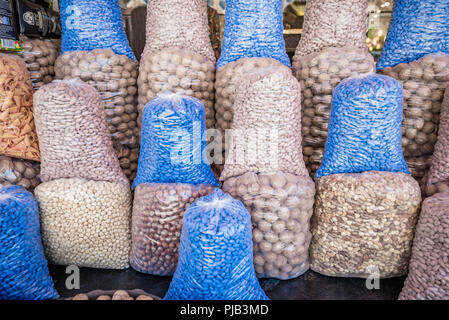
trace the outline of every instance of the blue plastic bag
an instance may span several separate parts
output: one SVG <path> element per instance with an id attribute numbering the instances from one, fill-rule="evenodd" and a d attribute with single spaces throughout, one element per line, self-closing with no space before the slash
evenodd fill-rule
<path id="1" fill-rule="evenodd" d="M 394 0 L 393 15 L 384 47 L 377 66 L 377 70 L 395 66 L 401 63 L 409 63 L 431 53 L 449 53 L 449 1 L 445 0 Z"/>
<path id="2" fill-rule="evenodd" d="M 219 189 L 216 189 L 212 194 L 199 199 L 190 206 L 185 213 L 183 221 L 178 265 L 168 291 L 165 297 L 166 300 L 267 300 L 268 298 L 260 286 L 256 276 L 253 264 L 253 247 L 251 217 L 244 205 Z"/>
<path id="3" fill-rule="evenodd" d="M 136 60 L 135 56 L 129 44 L 123 25 L 121 9 L 117 0 L 61 0 L 60 5 L 62 29 L 62 53 L 69 51 L 90 51 L 96 49 L 112 49 L 117 55 L 125 55 L 134 60 Z"/>
<path id="4" fill-rule="evenodd" d="M 390 77 L 376 74 L 372 74 L 364 76 L 346 79 L 338 85 L 333 94 L 329 126 L 328 137 L 326 142 L 323 162 L 317 173 L 315 178 L 342 173 L 361 173 L 367 171 L 381 171 L 410 173 L 403 156 L 401 127 L 403 110 L 403 87 L 400 82 Z"/>
<path id="5" fill-rule="evenodd" d="M 206 130 L 205 119 L 205 110 L 201 101 L 195 98 L 169 92 L 162 92 L 145 106 L 143 113 L 141 141 L 141 145 L 137 176 L 133 183 L 133 189 L 142 183 L 175 183 L 220 185 L 216 180 L 206 156 L 207 148 L 205 137 Z"/>
<path id="6" fill-rule="evenodd" d="M 50 276 L 41 240 L 38 204 L 32 194 L 21 187 L 17 186 L 12 186 L 6 187 L 0 186 L 0 300 L 34 300 L 53 299 L 58 298 L 58 294 L 54 288 L 53 280 Z"/>
<path id="7" fill-rule="evenodd" d="M 221 56 L 218 61 L 217 68 L 221 67 L 231 62 L 244 58 L 259 57 L 276 59 L 290 68 L 290 61 L 285 48 L 285 42 L 283 36 L 283 23 L 282 0 L 226 0 L 225 28 Z"/>

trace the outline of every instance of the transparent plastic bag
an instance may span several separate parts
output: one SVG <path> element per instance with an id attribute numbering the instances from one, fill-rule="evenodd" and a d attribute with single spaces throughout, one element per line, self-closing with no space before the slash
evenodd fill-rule
<path id="1" fill-rule="evenodd" d="M 35 190 L 35 195 L 39 203 L 42 234 L 42 239 L 46 255 L 50 263 L 61 265 L 75 265 L 82 267 L 109 269 L 125 269 L 129 267 L 129 255 L 131 247 L 131 213 L 132 199 L 129 185 L 100 181 L 92 181 L 75 178 L 70 179 L 60 179 L 42 183 Z"/>
<path id="2" fill-rule="evenodd" d="M 301 106 L 300 87 L 298 82 L 292 74 L 290 69 L 282 65 L 278 67 L 262 68 L 246 75 L 237 85 L 238 89 L 233 107 L 234 117 L 232 127 L 232 136 L 228 156 L 220 180 L 224 181 L 229 178 L 241 175 L 247 172 L 274 172 L 279 171 L 304 176 L 308 174 L 303 161 L 301 138 Z"/>
<path id="3" fill-rule="evenodd" d="M 393 7 L 393 15 L 384 47 L 380 58 L 377 65 L 378 70 L 388 67 L 393 67 L 401 63 L 408 63 L 418 59 L 428 54 L 442 52 L 449 53 L 449 28 L 447 27 L 449 23 L 449 4 L 447 0 L 435 0 L 431 1 L 427 0 L 420 1 L 412 0 L 395 0 Z"/>
<path id="4" fill-rule="evenodd" d="M 381 278 L 387 278 L 403 276 L 407 273 L 407 269 L 411 253 L 412 242 L 421 202 L 421 193 L 418 183 L 409 175 L 403 173 L 381 172 L 370 171 L 359 174 L 337 174 L 316 179 L 316 197 L 314 213 L 312 220 L 312 241 L 310 247 L 310 262 L 312 270 L 328 276 L 364 278 L 375 276 Z"/>
<path id="5" fill-rule="evenodd" d="M 30 161 L 4 156 L 0 156 L 0 184 L 4 186 L 16 185 L 20 186 L 29 191 L 33 191 L 36 186 L 40 184 L 40 180 L 39 176 L 40 170 L 40 166 L 39 162 Z"/>
<path id="6" fill-rule="evenodd" d="M 416 180 L 421 183 L 423 178 L 428 172 L 430 167 L 431 161 L 431 156 L 424 156 L 422 157 L 410 158 L 406 158 L 406 161 L 409 169 L 412 176 Z"/>
<path id="7" fill-rule="evenodd" d="M 242 58 L 251 58 L 255 57 L 264 58 L 271 58 L 277 60 L 290 68 L 290 60 L 286 52 L 283 34 L 282 0 L 226 0 L 225 26 L 221 57 L 217 63 L 217 68 L 222 67 L 231 62 L 236 61 Z"/>
<path id="8" fill-rule="evenodd" d="M 39 145 L 36 133 L 33 112 L 33 88 L 30 80 L 30 76 L 24 61 L 19 57 L 0 53 L 0 154 L 29 160 L 40 161 Z"/>
<path id="9" fill-rule="evenodd" d="M 405 100 L 402 130 L 402 142 L 404 153 L 406 159 L 425 156 L 431 156 L 434 152 L 434 148 L 437 138 L 438 126 L 440 122 L 440 112 L 445 90 L 449 79 L 449 54 L 434 54 L 427 55 L 421 59 L 407 64 L 400 64 L 392 68 L 386 68 L 378 72 L 392 77 L 403 83 Z"/>
<path id="10" fill-rule="evenodd" d="M 118 1 L 104 0 L 60 0 L 60 6 L 62 29 L 62 53 L 70 51 L 90 51 L 96 49 L 112 49 L 117 55 L 127 55 L 131 60 L 136 60 L 133 52 L 129 44 L 123 25 L 121 10 Z"/>
<path id="11" fill-rule="evenodd" d="M 42 156 L 41 163 L 41 177 L 44 182 L 56 179 L 67 178 L 84 178 L 97 181 L 106 181 L 129 184 L 120 167 L 119 162 L 113 148 L 102 99 L 96 89 L 79 79 L 54 81 L 50 84 L 45 85 L 34 94 L 34 104 L 35 118 Z"/>
<path id="12" fill-rule="evenodd" d="M 303 56 L 319 52 L 324 49 L 330 47 L 346 48 L 347 47 L 354 47 L 366 50 L 366 23 L 368 8 L 368 0 L 307 0 L 306 5 L 303 29 L 301 35 L 301 39 L 295 53 L 294 61 Z"/>
<path id="13" fill-rule="evenodd" d="M 255 269 L 258 277 L 269 278 L 276 278 L 284 280 L 295 278 L 306 272 L 309 268 L 309 246 L 311 238 L 310 227 L 310 219 L 313 213 L 315 186 L 311 178 L 307 176 L 301 177 L 279 171 L 275 173 L 263 174 L 247 173 L 239 177 L 229 179 L 224 182 L 223 190 L 242 202 L 251 214 L 253 226 L 254 261 Z"/>
<path id="14" fill-rule="evenodd" d="M 209 36 L 207 9 L 207 5 L 206 1 L 200 0 L 150 0 L 147 5 L 146 42 L 143 56 L 149 54 L 153 54 L 165 49 L 172 49 L 176 48 L 182 51 L 190 51 L 203 57 L 215 64 L 216 60 Z"/>
<path id="15" fill-rule="evenodd" d="M 44 85 L 54 80 L 55 76 L 55 72 L 54 67 L 55 61 L 58 56 L 58 50 L 55 44 L 51 40 L 47 39 L 42 40 L 40 39 L 31 39 L 21 34 L 20 38 L 22 50 L 20 55 L 26 64 L 28 71 L 29 71 L 34 90 L 38 89 Z"/>
<path id="16" fill-rule="evenodd" d="M 178 257 L 183 216 L 187 208 L 195 201 L 199 198 L 210 194 L 216 187 L 208 185 L 174 184 L 140 184 L 136 189 L 134 195 L 134 201 L 132 219 L 132 247 L 130 261 L 132 268 L 140 272 L 145 273 L 163 276 L 170 276 L 174 274 L 178 261 Z"/>
<path id="17" fill-rule="evenodd" d="M 22 188 L 17 186 L 12 186 L 6 187 L 0 186 L 0 300 L 35 300 L 54 299 L 58 298 L 58 294 L 54 288 L 53 282 L 48 270 L 47 262 L 45 258 L 41 240 L 38 205 L 36 200 L 33 195 Z"/>
<path id="18" fill-rule="evenodd" d="M 335 90 L 333 95 L 328 138 L 326 142 L 323 162 L 315 177 L 317 178 L 339 173 L 359 173 L 367 171 L 382 171 L 410 173 L 403 155 L 401 141 L 401 131 L 403 100 L 403 87 L 398 81 L 390 77 L 374 74 L 351 78 L 342 82 Z"/>
<path id="19" fill-rule="evenodd" d="M 138 84 L 139 94 L 139 125 L 141 124 L 144 106 L 158 95 L 162 91 L 170 91 L 194 97 L 202 101 L 205 107 L 206 115 L 206 128 L 213 128 L 215 124 L 214 97 L 215 63 L 210 61 L 205 57 L 190 50 L 174 48 L 169 48 L 152 53 L 144 54 L 141 60 L 139 72 Z"/>
<path id="20" fill-rule="evenodd" d="M 424 200 L 413 244 L 412 254 L 409 269 L 409 273 L 399 297 L 399 300 L 449 300 L 449 260 L 448 256 L 449 248 L 449 193 L 444 191 Z"/>
<path id="21" fill-rule="evenodd" d="M 165 297 L 166 300 L 264 300 L 268 299 L 259 284 L 253 267 L 253 248 L 250 216 L 244 205 L 219 189 L 216 189 L 213 193 L 194 202 L 187 210 L 184 216 L 182 230 L 178 265 L 168 291 Z"/>
<path id="22" fill-rule="evenodd" d="M 332 98 L 332 93 L 340 82 L 350 76 L 357 76 L 374 71 L 374 60 L 372 55 L 365 49 L 360 49 L 353 47 L 345 48 L 327 48 L 319 52 L 295 59 L 293 63 L 293 73 L 300 82 L 301 89 L 302 123 L 303 147 L 304 161 L 312 177 L 313 177 L 320 166 L 324 155 L 324 148 L 328 133 L 328 129 Z"/>
<path id="23" fill-rule="evenodd" d="M 162 92 L 158 96 L 148 103 L 143 112 L 141 146 L 137 176 L 133 183 L 133 189 L 142 183 L 178 183 L 218 185 L 206 156 L 207 149 L 205 137 L 205 114 L 204 107 L 199 99 L 169 92 Z"/>

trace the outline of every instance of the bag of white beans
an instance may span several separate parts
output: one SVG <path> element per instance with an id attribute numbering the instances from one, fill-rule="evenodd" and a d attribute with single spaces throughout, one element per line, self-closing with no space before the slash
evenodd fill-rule
<path id="1" fill-rule="evenodd" d="M 238 89 L 233 107 L 234 117 L 232 127 L 232 138 L 225 166 L 220 178 L 223 182 L 230 177 L 238 176 L 248 172 L 274 172 L 279 171 L 303 176 L 307 175 L 301 151 L 301 123 L 300 87 L 298 82 L 292 74 L 290 69 L 283 66 L 262 68 L 244 76 L 237 85 Z"/>
<path id="2" fill-rule="evenodd" d="M 340 48 L 351 47 L 366 49 L 366 23 L 368 8 L 368 0 L 308 0 L 306 5 L 303 29 L 298 47 L 295 53 L 294 62 L 302 57 L 310 54 L 319 52 L 328 47 L 336 47 Z"/>
<path id="3" fill-rule="evenodd" d="M 132 219 L 132 247 L 130 259 L 131 266 L 139 272 L 163 276 L 169 276 L 174 274 L 177 265 L 183 216 L 186 209 L 195 201 L 199 198 L 209 194 L 217 187 L 209 185 L 175 184 L 148 184 L 144 183 L 137 186 L 134 195 L 134 201 Z"/>
<path id="4" fill-rule="evenodd" d="M 98 181 L 90 181 L 73 177 L 72 179 L 60 179 L 43 183 L 35 189 L 35 195 L 39 203 L 43 243 L 46 255 L 51 263 L 59 265 L 76 265 L 82 267 L 109 269 L 125 269 L 129 267 L 129 256 L 131 245 L 131 211 L 132 201 L 130 188 L 127 184 Z"/>
<path id="5" fill-rule="evenodd" d="M 412 254 L 409 269 L 409 273 L 399 297 L 400 300 L 449 300 L 449 260 L 448 256 L 449 248 L 449 192 L 443 192 L 426 199 L 423 204 L 414 240 Z"/>
<path id="6" fill-rule="evenodd" d="M 310 227 L 310 219 L 313 213 L 315 186 L 311 178 L 307 176 L 299 176 L 279 171 L 274 173 L 265 174 L 247 173 L 241 176 L 228 179 L 224 182 L 223 190 L 242 202 L 250 212 L 253 225 L 254 262 L 256 272 L 259 278 L 276 278 L 284 280 L 295 278 L 306 272 L 309 268 L 309 246 L 311 238 Z"/>
<path id="7" fill-rule="evenodd" d="M 81 80 L 73 79 L 69 80 L 56 81 L 44 86 L 34 94 L 34 106 L 36 126 L 41 148 L 41 177 L 44 182 L 64 178 L 83 178 L 98 181 L 105 181 L 129 184 L 121 169 L 113 148 L 102 99 L 96 89 Z"/>

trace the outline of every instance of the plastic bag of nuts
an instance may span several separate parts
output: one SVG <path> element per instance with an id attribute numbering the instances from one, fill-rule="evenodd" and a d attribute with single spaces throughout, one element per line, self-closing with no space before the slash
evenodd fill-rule
<path id="1" fill-rule="evenodd" d="M 443 193 L 439 193 L 429 198 L 424 201 L 416 230 L 409 269 L 409 273 L 399 298 L 401 300 L 449 300 L 449 259 L 448 255 L 449 249 L 449 192 Z"/>
<path id="2" fill-rule="evenodd" d="M 410 173 L 403 155 L 401 143 L 401 129 L 403 106 L 403 88 L 400 82 L 390 77 L 373 73 L 368 75 L 345 79 L 339 84 L 333 94 L 328 136 L 325 147 L 325 155 L 321 166 L 317 172 L 316 178 L 328 175 L 342 173 L 359 173 L 367 171 L 381 171 Z"/>
<path id="3" fill-rule="evenodd" d="M 446 88 L 443 104 L 442 102 L 439 127 L 438 138 L 435 147 L 435 151 L 432 156 L 430 169 L 423 182 L 424 184 L 424 191 L 427 196 L 430 196 L 436 193 L 441 192 L 449 191 L 449 163 L 448 165 L 449 156 L 449 90 Z"/>
<path id="4" fill-rule="evenodd" d="M 276 59 L 290 68 L 290 60 L 286 52 L 283 34 L 283 29 L 282 0 L 226 0 L 225 27 L 221 55 L 217 63 L 217 68 L 222 67 L 231 62 L 237 61 L 242 58 L 262 57 Z"/>
<path id="5" fill-rule="evenodd" d="M 405 100 L 402 130 L 402 143 L 406 160 L 413 158 L 425 156 L 431 156 L 434 152 L 434 148 L 437 138 L 438 126 L 440 122 L 440 112 L 442 103 L 449 78 L 449 54 L 437 54 L 433 55 L 428 55 L 419 60 L 406 64 L 400 64 L 392 68 L 386 68 L 379 71 L 379 73 L 385 74 L 398 80 L 403 83 Z"/>
<path id="6" fill-rule="evenodd" d="M 223 193 L 219 188 L 212 193 L 197 200 L 185 212 L 182 229 L 178 265 L 168 291 L 163 299 L 170 300 L 264 300 L 268 299 L 261 287 L 254 272 L 250 215 L 241 202 L 234 199 L 228 194 Z"/>
<path id="7" fill-rule="evenodd" d="M 203 102 L 206 112 L 206 124 L 207 128 L 213 128 L 215 123 L 215 114 L 213 106 L 214 98 L 215 60 L 211 60 L 203 56 L 188 49 L 168 48 L 149 54 L 145 54 L 141 61 L 138 80 L 139 100 L 139 125 L 143 114 L 143 110 L 146 104 L 154 98 L 161 92 L 166 91 L 170 91 L 189 96 L 195 97 Z"/>
<path id="8" fill-rule="evenodd" d="M 134 169 L 129 171 L 130 167 L 122 167 L 130 181 L 134 178 L 137 164 L 140 131 L 137 123 L 138 119 L 137 100 L 137 62 L 129 58 L 125 55 L 117 55 L 110 49 L 96 49 L 92 51 L 75 51 L 65 53 L 56 60 L 55 67 L 56 77 L 59 79 L 66 79 L 79 78 L 85 82 L 93 86 L 100 94 L 103 101 L 109 128 L 116 152 L 120 152 L 122 148 L 119 144 L 126 146 L 130 151 L 126 159 L 126 163 L 129 162 Z"/>
<path id="9" fill-rule="evenodd" d="M 179 183 L 219 185 L 207 161 L 204 157 L 207 150 L 207 144 L 203 138 L 206 134 L 204 105 L 196 98 L 170 92 L 162 92 L 146 106 L 144 110 L 141 146 L 137 176 L 133 183 L 133 189 L 142 183 Z"/>
<path id="10" fill-rule="evenodd" d="M 131 266 L 139 272 L 163 276 L 170 276 L 175 272 L 178 261 L 179 245 L 183 218 L 185 210 L 195 201 L 199 198 L 210 194 L 216 186 L 206 185 L 176 184 L 140 184 L 136 189 L 134 195 L 134 202 L 132 220 L 132 247 L 130 259 Z"/>
<path id="11" fill-rule="evenodd" d="M 243 58 L 235 62 L 231 62 L 217 69 L 215 88 L 216 92 L 215 112 L 216 124 L 216 128 L 221 130 L 222 138 L 222 146 L 223 156 L 222 161 L 217 161 L 217 168 L 221 171 L 223 170 L 226 156 L 229 149 L 230 143 L 229 139 L 226 139 L 226 130 L 231 129 L 233 118 L 233 112 L 232 108 L 234 104 L 236 91 L 241 80 L 246 74 L 254 72 L 257 70 L 271 66 L 281 67 L 283 64 L 276 60 L 268 58 Z"/>
<path id="12" fill-rule="evenodd" d="M 223 182 L 230 177 L 238 176 L 248 172 L 273 172 L 280 171 L 300 175 L 307 175 L 301 151 L 301 124 L 300 87 L 298 82 L 292 74 L 290 69 L 283 65 L 276 67 L 270 67 L 259 69 L 246 75 L 237 85 L 239 89 L 236 94 L 233 109 L 234 117 L 232 127 L 232 138 L 228 156 L 225 166 L 220 178 Z"/>
<path id="13" fill-rule="evenodd" d="M 21 58 L 13 55 L 0 54 L 0 154 L 23 159 L 38 161 L 40 160 L 39 146 L 35 126 L 33 112 L 33 88 L 30 80 L 30 76 L 26 66 Z"/>
<path id="14" fill-rule="evenodd" d="M 318 52 L 329 47 L 354 47 L 362 49 L 366 49 L 366 20 L 368 9 L 368 0 L 308 0 L 306 5 L 303 30 L 299 44 L 295 54 L 295 60 L 303 56 Z"/>
<path id="15" fill-rule="evenodd" d="M 29 71 L 34 90 L 36 90 L 54 80 L 55 76 L 54 64 L 58 55 L 58 50 L 55 44 L 51 40 L 47 39 L 43 40 L 39 39 L 30 39 L 23 35 L 20 38 L 22 50 L 20 55 L 26 64 L 28 71 Z"/>
<path id="16" fill-rule="evenodd" d="M 406 274 L 411 253 L 412 242 L 421 202 L 421 193 L 418 183 L 409 175 L 402 173 L 380 172 L 371 171 L 358 174 L 336 174 L 317 179 L 315 209 L 312 221 L 312 240 L 310 248 L 311 269 L 319 273 L 329 276 L 365 278 L 374 274 L 381 278 L 386 278 L 402 276 Z"/>
<path id="17" fill-rule="evenodd" d="M 315 186 L 312 179 L 306 175 L 302 177 L 287 173 L 278 172 L 270 174 L 263 174 L 247 173 L 239 177 L 227 179 L 223 186 L 223 190 L 242 202 L 251 214 L 253 226 L 254 262 L 256 272 L 259 277 L 270 278 L 278 278 L 283 280 L 295 278 L 306 272 L 309 268 L 309 246 L 311 238 L 309 224 L 313 211 L 315 191 Z"/>
<path id="18" fill-rule="evenodd" d="M 0 182 L 2 186 L 16 185 L 20 186 L 29 191 L 33 191 L 36 186 L 40 184 L 40 180 L 39 176 L 40 170 L 40 164 L 37 162 L 30 161 L 4 156 L 0 156 Z"/>
<path id="19" fill-rule="evenodd" d="M 410 0 L 394 0 L 393 14 L 385 44 L 380 58 L 378 64 L 378 70 L 388 67 L 393 67 L 401 63 L 408 63 L 420 58 L 428 54 L 442 52 L 449 53 L 449 35 L 447 26 L 449 23 L 449 3 L 445 0 L 420 1 Z"/>
<path id="20" fill-rule="evenodd" d="M 146 38 L 146 42 L 143 56 L 151 55 L 170 48 L 177 48 L 182 52 L 187 50 L 195 53 L 203 57 L 208 61 L 215 63 L 215 56 L 209 36 L 207 8 L 207 3 L 202 0 L 153 0 L 148 2 L 147 7 Z M 149 100 L 142 103 L 146 104 Z M 188 65 L 183 66 L 188 67 Z"/>
<path id="21" fill-rule="evenodd" d="M 320 52 L 299 58 L 299 54 L 293 62 L 293 73 L 300 82 L 301 90 L 302 122 L 303 148 L 304 158 L 307 168 L 313 177 L 321 164 L 324 153 L 324 148 L 328 133 L 328 128 L 333 91 L 342 80 L 351 76 L 356 76 L 374 71 L 374 60 L 371 54 L 366 50 L 360 49 L 353 47 L 346 48 L 327 48 Z"/>
<path id="22" fill-rule="evenodd" d="M 0 185 L 0 296 L 0 300 L 36 300 L 53 299 L 59 297 L 56 291 L 48 269 L 41 240 L 38 205 L 36 200 L 31 193 L 18 186 L 14 186 L 4 187 Z"/>
<path id="23" fill-rule="evenodd" d="M 102 100 L 96 89 L 82 81 L 77 79 L 54 81 L 44 86 L 34 94 L 34 107 L 37 130 L 42 154 L 41 169 L 41 177 L 44 182 L 56 179 L 77 177 L 92 180 L 116 182 L 129 184 L 121 169 L 113 148 Z"/>
<path id="24" fill-rule="evenodd" d="M 82 267 L 113 269 L 125 269 L 129 267 L 129 256 L 131 245 L 131 192 L 128 185 L 101 181 L 91 181 L 75 178 L 70 179 L 60 179 L 40 184 L 35 190 L 35 195 L 39 203 L 42 232 L 42 239 L 47 257 L 51 263 L 59 265 L 76 265 Z"/>

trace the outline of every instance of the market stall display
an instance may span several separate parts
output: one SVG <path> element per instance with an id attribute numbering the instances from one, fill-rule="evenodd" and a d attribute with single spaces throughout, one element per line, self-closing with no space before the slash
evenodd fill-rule
<path id="1" fill-rule="evenodd" d="M 119 183 L 128 183 L 121 169 L 113 148 L 102 100 L 98 92 L 93 87 L 78 79 L 56 81 L 44 86 L 34 94 L 34 106 L 36 126 L 41 148 L 41 177 L 44 182 L 64 178 L 84 178 L 99 181 L 107 181 Z"/>
<path id="2" fill-rule="evenodd" d="M 393 15 L 384 47 L 377 66 L 378 70 L 388 67 L 393 67 L 402 63 L 409 63 L 421 58 L 428 54 L 443 52 L 444 53 L 449 53 L 449 31 L 447 27 L 449 20 L 449 3 L 445 0 L 424 1 L 406 0 L 395 0 L 393 7 Z"/>
<path id="3" fill-rule="evenodd" d="M 191 204 L 199 198 L 210 194 L 216 187 L 210 185 L 174 184 L 148 184 L 144 183 L 137 186 L 134 195 L 134 200 L 132 220 L 132 247 L 130 259 L 131 266 L 136 270 L 140 272 L 164 276 L 170 276 L 174 274 L 178 261 L 178 257 L 180 242 L 180 237 L 184 213 Z"/>
<path id="4" fill-rule="evenodd" d="M 5 156 L 0 156 L 0 184 L 4 186 L 17 185 L 22 187 L 27 190 L 32 192 L 36 186 L 40 184 L 41 181 L 39 177 L 40 169 L 40 162 L 31 161 Z"/>
<path id="5" fill-rule="evenodd" d="M 164 299 L 170 300 L 267 300 L 267 297 L 261 288 L 254 273 L 250 216 L 241 202 L 234 199 L 217 188 L 213 193 L 194 202 L 187 210 L 184 216 L 178 266 L 167 293 Z"/>
<path id="6" fill-rule="evenodd" d="M 409 175 L 403 173 L 381 172 L 372 171 L 355 174 L 338 174 L 327 176 L 317 179 L 316 186 L 316 199 L 314 215 L 312 219 L 312 240 L 310 248 L 311 269 L 317 272 L 328 276 L 365 278 L 374 275 L 380 278 L 386 278 L 406 276 L 410 257 L 413 237 L 420 207 L 421 195 L 418 183 Z"/>
<path id="7" fill-rule="evenodd" d="M 390 77 L 374 74 L 350 78 L 344 80 L 338 85 L 333 94 L 328 137 L 326 142 L 323 162 L 317 173 L 315 178 L 341 173 L 358 173 L 368 171 L 381 171 L 410 173 L 403 155 L 401 143 L 401 129 L 403 106 L 403 87 L 398 81 Z"/>
<path id="8" fill-rule="evenodd" d="M 53 299 L 58 298 L 58 294 L 54 288 L 53 281 L 49 274 L 47 263 L 45 258 L 41 240 L 38 206 L 37 202 L 33 195 L 22 188 L 18 186 L 12 186 L 6 187 L 0 186 L 0 300 L 36 300 Z"/>
<path id="9" fill-rule="evenodd" d="M 306 4 L 303 30 L 301 34 L 301 38 L 295 54 L 294 61 L 310 54 L 321 52 L 324 48 L 335 47 L 341 48 L 348 47 L 353 47 L 361 49 L 366 49 L 366 23 L 368 8 L 368 0 L 308 0 Z"/>
<path id="10" fill-rule="evenodd" d="M 40 161 L 39 145 L 36 133 L 33 112 L 33 88 L 30 80 L 30 76 L 26 66 L 22 59 L 13 55 L 0 54 L 0 69 L 1 73 L 0 82 L 0 154 L 17 158 L 35 161 Z"/>
<path id="11" fill-rule="evenodd" d="M 402 130 L 402 144 L 406 161 L 414 161 L 415 157 L 424 159 L 432 156 L 437 139 L 438 127 L 440 123 L 440 112 L 445 90 L 449 79 L 449 54 L 434 54 L 427 55 L 420 59 L 409 63 L 403 63 L 391 68 L 390 67 L 380 70 L 379 73 L 387 75 L 400 81 L 404 87 L 404 110 Z M 419 180 L 424 176 L 420 175 L 414 177 Z"/>
<path id="12" fill-rule="evenodd" d="M 214 81 L 216 60 L 209 36 L 207 12 L 207 2 L 200 0 L 176 0 L 168 2 L 164 0 L 149 1 L 147 7 L 146 44 L 142 55 L 138 78 L 140 123 L 144 107 L 159 93 L 167 90 L 195 97 L 202 101 L 206 109 L 206 124 L 208 128 L 214 128 L 215 118 L 213 106 L 214 100 Z"/>
<path id="13" fill-rule="evenodd" d="M 34 90 L 38 89 L 44 85 L 49 83 L 55 79 L 55 72 L 54 65 L 58 55 L 58 50 L 55 44 L 49 39 L 33 39 L 22 35 L 20 38 L 21 46 L 23 50 L 19 53 L 26 65 L 30 75 Z"/>
<path id="14" fill-rule="evenodd" d="M 409 274 L 405 282 L 404 287 L 399 297 L 400 300 L 449 300 L 449 261 L 448 257 L 449 247 L 449 194 L 445 192 L 439 193 L 429 198 L 424 201 L 415 236 L 409 270 Z"/>
<path id="15" fill-rule="evenodd" d="M 99 181 L 90 181 L 78 178 L 60 179 L 40 184 L 34 191 L 39 204 L 43 242 L 46 255 L 50 263 L 61 265 L 75 265 L 83 267 L 110 269 L 125 269 L 129 267 L 129 256 L 131 245 L 131 209 L 132 203 L 131 192 L 128 184 Z"/>
<path id="16" fill-rule="evenodd" d="M 444 99 L 441 107 L 441 111 L 439 127 L 438 138 L 435 146 L 435 150 L 431 158 L 430 167 L 429 171 L 423 180 L 423 191 L 427 196 L 431 196 L 436 193 L 441 192 L 449 191 L 449 167 L 448 163 L 449 155 L 449 142 L 447 141 L 449 138 L 449 90 L 446 88 Z"/>

